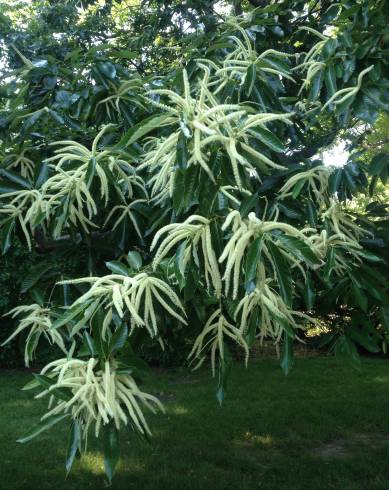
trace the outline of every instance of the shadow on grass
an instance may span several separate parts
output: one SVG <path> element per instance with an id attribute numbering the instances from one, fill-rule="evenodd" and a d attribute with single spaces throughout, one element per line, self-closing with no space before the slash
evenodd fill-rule
<path id="1" fill-rule="evenodd" d="M 148 416 L 154 437 L 150 445 L 132 439 L 129 434 L 122 439 L 122 458 L 113 484 L 113 489 L 203 489 L 209 487 L 213 490 L 226 489 L 334 489 L 387 490 L 389 486 L 389 444 L 386 435 L 389 431 L 389 364 L 385 361 L 367 360 L 358 371 L 337 365 L 333 359 L 300 359 L 296 368 L 288 378 L 283 377 L 275 362 L 253 362 L 247 370 L 238 365 L 233 372 L 225 405 L 220 409 L 214 398 L 215 383 L 206 372 L 196 373 L 197 383 L 177 382 L 174 373 L 147 381 L 144 388 L 165 396 L 166 416 Z M 42 401 L 31 402 L 30 393 L 16 390 L 28 380 L 23 373 L 8 377 L 0 373 L 0 397 L 2 404 L 0 415 L 0 476 L 0 488 L 30 490 L 104 488 L 103 463 L 94 437 L 90 438 L 89 453 L 76 462 L 66 482 L 64 465 L 67 436 L 65 427 L 56 427 L 25 446 L 13 442 L 40 418 L 46 407 Z"/>

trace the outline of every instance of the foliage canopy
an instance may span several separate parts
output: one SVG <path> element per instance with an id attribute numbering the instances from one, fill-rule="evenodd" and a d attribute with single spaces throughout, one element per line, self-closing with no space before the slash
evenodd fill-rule
<path id="1" fill-rule="evenodd" d="M 17 238 L 40 252 L 41 258 L 25 280 L 26 305 L 19 305 L 10 313 L 22 320 L 12 336 L 27 330 L 25 357 L 28 365 L 43 338 L 63 350 L 63 357 L 48 364 L 26 388 L 44 388 L 37 396 L 49 396 L 49 410 L 23 442 L 64 419 L 70 422 L 70 441 L 66 469 L 86 444 L 89 426 L 102 435 L 106 474 L 111 481 L 118 458 L 119 434 L 126 426 L 144 438 L 151 433 L 141 409 L 163 409 L 159 400 L 137 387 L 145 365 L 139 356 L 145 341 L 164 347 L 175 331 L 189 330 L 192 346 L 186 351 L 195 368 L 210 358 L 213 375 L 218 377 L 217 398 L 222 403 L 233 356 L 231 346 L 241 348 L 247 363 L 255 337 L 282 343 L 281 366 L 287 375 L 293 362 L 293 340 L 303 338 L 307 326 L 329 316 L 332 323 L 325 340 L 333 351 L 357 361 L 357 345 L 375 353 L 386 346 L 389 331 L 387 202 L 374 201 L 374 189 L 379 179 L 386 184 L 389 162 L 385 146 L 371 157 L 357 137 L 361 128 L 370 128 L 389 107 L 388 75 L 389 33 L 385 1 L 293 1 L 225 2 L 223 7 L 207 1 L 169 2 L 158 1 L 40 2 L 2 5 L 0 13 L 4 65 L 0 95 L 0 214 L 0 245 L 5 255 Z M 87 257 L 80 279 L 49 271 L 44 253 L 71 254 L 82 248 Z M 350 158 L 344 167 L 324 165 L 319 155 L 340 137 L 350 141 Z M 353 205 L 362 194 L 366 197 L 358 208 Z"/>

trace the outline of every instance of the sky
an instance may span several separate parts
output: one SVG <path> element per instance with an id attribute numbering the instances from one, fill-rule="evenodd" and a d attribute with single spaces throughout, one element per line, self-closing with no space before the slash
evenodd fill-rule
<path id="1" fill-rule="evenodd" d="M 323 152 L 323 161 L 324 165 L 335 166 L 339 167 L 345 165 L 349 156 L 349 152 L 345 149 L 346 143 L 345 141 L 339 141 L 334 147 L 330 149 Z"/>

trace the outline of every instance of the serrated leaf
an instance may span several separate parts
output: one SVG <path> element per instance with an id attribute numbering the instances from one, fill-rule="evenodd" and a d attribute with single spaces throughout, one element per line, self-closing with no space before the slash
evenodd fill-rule
<path id="1" fill-rule="evenodd" d="M 320 261 L 318 257 L 314 253 L 310 247 L 307 243 L 300 239 L 295 237 L 283 234 L 277 234 L 277 238 L 291 254 L 300 259 L 313 265 L 318 264 Z"/>
<path id="2" fill-rule="evenodd" d="M 16 441 L 19 443 L 25 443 L 29 441 L 34 438 L 41 433 L 47 430 L 59 422 L 68 417 L 70 417 L 70 414 L 63 414 L 59 415 L 55 415 L 48 417 L 40 422 L 31 429 L 26 435 Z"/>
<path id="3" fill-rule="evenodd" d="M 282 153 L 286 151 L 285 147 L 279 138 L 274 134 L 270 131 L 264 128 L 257 128 L 251 132 L 254 135 L 264 144 L 268 147 L 275 152 Z"/>
<path id="4" fill-rule="evenodd" d="M 116 146 L 116 148 L 120 148 L 124 147 L 129 146 L 137 141 L 141 138 L 155 129 L 173 122 L 176 120 L 169 114 L 164 114 L 162 115 L 154 115 L 147 118 L 143 120 L 139 123 L 135 125 L 127 131 Z"/>
<path id="5" fill-rule="evenodd" d="M 67 473 L 69 473 L 71 469 L 75 457 L 78 451 L 80 451 L 81 443 L 81 430 L 79 422 L 76 418 L 72 422 L 69 433 L 69 439 L 66 456 L 66 460 L 65 465 Z"/>
<path id="6" fill-rule="evenodd" d="M 52 269 L 52 265 L 48 265 L 47 263 L 41 263 L 31 269 L 29 273 L 26 275 L 21 284 L 21 293 L 25 293 L 37 283 L 48 271 Z"/>

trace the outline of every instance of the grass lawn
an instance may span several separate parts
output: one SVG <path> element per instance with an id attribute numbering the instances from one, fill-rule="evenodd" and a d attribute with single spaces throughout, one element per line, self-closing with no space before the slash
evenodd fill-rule
<path id="1" fill-rule="evenodd" d="M 332 358 L 299 359 L 289 376 L 285 379 L 275 360 L 252 361 L 247 371 L 241 365 L 234 368 L 225 405 L 221 410 L 214 397 L 214 382 L 205 370 L 198 373 L 176 370 L 158 373 L 145 383 L 145 389 L 159 395 L 165 402 L 167 414 L 148 417 L 154 435 L 151 445 L 128 439 L 122 441 L 124 454 L 113 484 L 113 489 L 165 489 L 170 490 L 217 489 L 294 489 L 389 490 L 389 363 L 385 360 L 364 359 L 360 371 L 340 364 Z M 65 482 L 64 458 L 67 436 L 64 426 L 57 426 L 25 445 L 18 444 L 14 441 L 39 419 L 46 405 L 31 399 L 31 393 L 18 390 L 30 377 L 28 373 L 0 370 L 0 489 L 34 489 L 105 489 L 102 464 L 95 441 L 90 437 L 90 453 L 75 463 L 72 473 Z"/>

